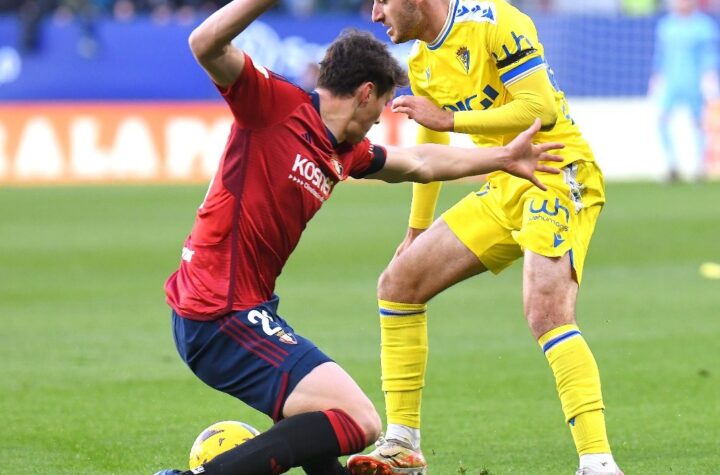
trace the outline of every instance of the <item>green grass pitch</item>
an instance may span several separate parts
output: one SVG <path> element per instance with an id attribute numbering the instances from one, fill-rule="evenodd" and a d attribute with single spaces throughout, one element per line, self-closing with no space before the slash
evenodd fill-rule
<path id="1" fill-rule="evenodd" d="M 267 430 L 270 422 L 241 403 L 204 386 L 185 367 L 174 350 L 162 284 L 178 263 L 181 246 L 205 191 L 204 187 L 109 187 L 1 188 L 0 194 L 0 474 L 150 474 L 161 468 L 184 468 L 191 443 L 199 431 L 216 420 L 237 419 Z M 591 248 L 578 307 L 579 322 L 601 368 L 610 436 L 615 455 L 627 474 L 720 474 L 720 281 L 703 280 L 697 272 L 701 262 L 720 259 L 720 184 L 664 186 L 655 184 L 613 184 Z M 573 445 L 563 420 L 550 369 L 527 329 L 522 314 L 519 263 L 497 277 L 486 275 L 462 283 L 435 299 L 430 306 L 430 360 L 423 410 L 423 444 L 433 475 L 572 474 L 576 463 Z M 282 315 L 348 369 L 384 413 L 379 381 L 379 335 L 374 296 L 376 279 L 404 234 L 410 189 L 408 185 L 339 185 L 334 197 L 312 222 L 278 284 Z M 445 187 L 439 208 L 445 208 L 475 187 L 471 184 L 453 184 Z"/>

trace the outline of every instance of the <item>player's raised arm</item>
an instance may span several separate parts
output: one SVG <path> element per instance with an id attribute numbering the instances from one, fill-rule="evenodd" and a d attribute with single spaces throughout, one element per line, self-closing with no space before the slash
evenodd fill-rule
<path id="1" fill-rule="evenodd" d="M 210 16 L 193 31 L 189 38 L 189 45 L 198 63 L 204 68 L 215 83 L 223 87 L 231 85 L 240 74 L 244 66 L 244 56 L 241 50 L 232 46 L 231 41 L 261 14 L 275 4 L 277 0 L 233 0 Z"/>
<path id="2" fill-rule="evenodd" d="M 545 71 L 523 79 L 508 87 L 514 100 L 502 106 L 493 109 L 454 112 L 438 107 L 428 98 L 417 96 L 400 96 L 392 102 L 392 112 L 403 113 L 423 126 L 436 131 L 451 131 L 472 134 L 507 134 L 516 133 L 528 127 L 536 118 L 540 118 L 544 129 L 551 128 L 557 120 L 554 93 Z"/>
<path id="3" fill-rule="evenodd" d="M 545 187 L 535 176 L 535 172 L 559 173 L 559 169 L 540 163 L 549 161 L 561 162 L 563 158 L 547 153 L 564 147 L 558 143 L 532 144 L 532 137 L 540 130 L 541 122 L 538 118 L 530 128 L 519 135 L 508 146 L 483 148 L 462 148 L 431 144 L 425 144 L 407 148 L 388 148 L 387 159 L 383 169 L 366 177 L 391 182 L 411 181 L 423 183 L 449 180 L 488 173 L 500 170 L 528 180 L 545 191 Z"/>

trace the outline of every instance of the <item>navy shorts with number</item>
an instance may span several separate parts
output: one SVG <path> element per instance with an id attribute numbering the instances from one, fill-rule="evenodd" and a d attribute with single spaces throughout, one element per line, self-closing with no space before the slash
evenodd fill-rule
<path id="1" fill-rule="evenodd" d="M 282 419 L 282 409 L 288 396 L 303 377 L 319 365 L 332 360 L 315 346 L 312 342 L 298 335 L 277 313 L 278 297 L 274 295 L 271 300 L 248 310 L 231 313 L 215 321 L 197 321 L 182 317 L 173 311 L 173 326 L 175 342 L 180 355 L 194 373 L 209 386 L 236 397 L 256 409 L 268 415 L 275 421 Z"/>

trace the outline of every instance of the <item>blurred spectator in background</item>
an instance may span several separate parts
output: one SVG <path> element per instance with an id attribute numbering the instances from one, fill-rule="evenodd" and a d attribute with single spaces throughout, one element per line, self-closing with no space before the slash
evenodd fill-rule
<path id="1" fill-rule="evenodd" d="M 40 46 L 40 26 L 44 15 L 52 9 L 51 0 L 24 0 L 19 4 L 18 9 L 19 17 L 21 22 L 20 35 L 20 49 L 25 53 L 31 53 L 37 51 Z"/>
<path id="2" fill-rule="evenodd" d="M 660 110 L 660 135 L 666 155 L 669 181 L 677 181 L 680 177 L 677 153 L 671 134 L 670 120 L 677 106 L 685 106 L 691 110 L 696 144 L 695 177 L 701 180 L 705 174 L 704 156 L 705 140 L 702 124 L 702 118 L 705 101 L 718 97 L 718 43 L 720 36 L 716 22 L 713 18 L 699 11 L 696 0 L 670 0 L 671 11 L 659 20 L 656 30 L 655 57 L 653 67 L 653 75 L 650 82 L 650 94 L 659 100 Z"/>
<path id="3" fill-rule="evenodd" d="M 20 35 L 20 50 L 25 53 L 33 53 L 40 49 L 41 43 L 41 29 L 42 23 L 46 16 L 53 14 L 56 21 L 63 23 L 77 20 L 80 30 L 80 36 L 76 45 L 77 54 L 88 59 L 96 56 L 99 44 L 96 32 L 96 20 L 103 0 L 22 0 L 18 6 L 19 17 L 21 22 Z"/>
<path id="4" fill-rule="evenodd" d="M 82 57 L 89 59 L 93 58 L 98 54 L 99 44 L 96 27 L 96 22 L 99 12 L 100 4 L 93 0 L 62 0 L 55 11 L 55 16 L 56 20 L 67 22 L 76 21 L 80 29 L 80 37 L 76 44 L 76 52 Z"/>
<path id="5" fill-rule="evenodd" d="M 31 53 L 39 49 L 42 36 L 41 27 L 43 20 L 49 17 L 61 22 L 76 21 L 80 29 L 80 38 L 75 48 L 82 57 L 92 58 L 98 54 L 100 45 L 96 29 L 97 18 L 101 16 L 111 16 L 117 21 L 131 21 L 139 15 L 149 15 L 157 23 L 166 23 L 172 21 L 191 23 L 198 21 L 225 4 L 228 0 L 0 0 L 0 13 L 7 12 L 17 15 L 21 21 L 20 48 L 24 53 Z M 648 16 L 656 13 L 663 0 L 507 0 L 527 13 L 594 15 L 615 15 Z M 326 12 L 356 14 L 369 18 L 373 0 L 281 0 L 275 7 L 278 11 L 298 17 L 306 17 L 313 14 Z M 702 10 L 716 13 L 720 12 L 720 0 L 694 0 Z M 694 13 L 686 16 L 695 18 Z"/>

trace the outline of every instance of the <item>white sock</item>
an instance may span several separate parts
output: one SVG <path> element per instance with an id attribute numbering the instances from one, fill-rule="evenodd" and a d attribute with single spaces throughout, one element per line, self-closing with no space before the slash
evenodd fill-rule
<path id="1" fill-rule="evenodd" d="M 599 454 L 588 454 L 580 456 L 579 467 L 582 468 L 589 468 L 596 472 L 612 474 L 617 473 L 619 469 L 611 453 L 601 453 Z"/>
<path id="2" fill-rule="evenodd" d="M 415 450 L 419 450 L 420 446 L 420 429 L 398 424 L 388 424 L 387 430 L 385 436 L 385 440 L 392 439 L 401 441 L 411 446 Z"/>

